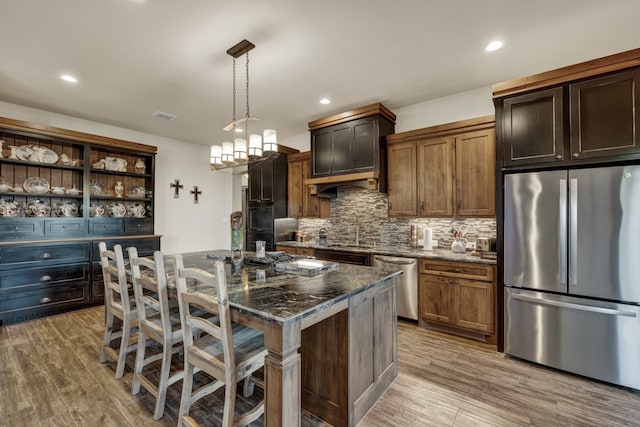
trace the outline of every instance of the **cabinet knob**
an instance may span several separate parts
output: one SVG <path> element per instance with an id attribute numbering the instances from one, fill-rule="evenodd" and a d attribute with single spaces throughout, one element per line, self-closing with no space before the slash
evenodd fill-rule
<path id="1" fill-rule="evenodd" d="M 64 230 L 66 230 L 70 227 L 67 225 L 63 225 L 62 228 Z"/>
<path id="2" fill-rule="evenodd" d="M 420 209 L 423 210 L 424 210 L 424 203 L 422 200 L 420 203 Z"/>
<path id="3" fill-rule="evenodd" d="M 576 153 L 573 153 L 572 157 L 574 158 L 578 158 L 580 155 L 580 153 L 578 152 L 574 152 Z"/>
<path id="4" fill-rule="evenodd" d="M 40 277 L 40 281 L 42 282 L 46 282 L 51 280 L 51 276 L 47 275 L 44 275 Z"/>
<path id="5" fill-rule="evenodd" d="M 140 228 L 141 226 L 141 225 L 139 222 L 137 225 L 137 228 Z"/>
<path id="6" fill-rule="evenodd" d="M 43 259 L 47 259 L 51 258 L 51 255 L 52 254 L 44 252 L 46 253 L 42 253 L 40 257 Z"/>
<path id="7" fill-rule="evenodd" d="M 563 156 L 560 154 L 559 154 L 555 156 L 557 158 L 555 159 L 562 160 Z"/>
<path id="8" fill-rule="evenodd" d="M 42 297 L 44 298 L 40 299 L 40 303 L 47 303 L 51 302 L 51 298 L 47 297 Z"/>
<path id="9" fill-rule="evenodd" d="M 453 279 L 448 279 L 448 283 L 451 284 L 455 283 L 454 282 Z"/>
<path id="10" fill-rule="evenodd" d="M 392 210 L 392 202 L 389 202 L 389 210 Z"/>
<path id="11" fill-rule="evenodd" d="M 17 231 L 21 230 L 20 229 L 19 225 L 18 227 L 17 225 L 14 230 Z"/>

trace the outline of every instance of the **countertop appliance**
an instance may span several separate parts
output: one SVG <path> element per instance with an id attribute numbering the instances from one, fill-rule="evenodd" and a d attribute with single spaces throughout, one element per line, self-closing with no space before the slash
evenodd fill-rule
<path id="1" fill-rule="evenodd" d="M 510 174 L 505 176 L 504 209 L 504 243 L 505 353 L 556 368 L 640 390 L 640 264 L 637 259 L 640 247 L 640 166 L 632 165 Z"/>
<path id="2" fill-rule="evenodd" d="M 398 278 L 397 293 L 397 316 L 418 321 L 418 263 L 416 258 L 392 257 L 375 255 L 373 265 L 387 270 L 401 270 L 403 274 Z"/>

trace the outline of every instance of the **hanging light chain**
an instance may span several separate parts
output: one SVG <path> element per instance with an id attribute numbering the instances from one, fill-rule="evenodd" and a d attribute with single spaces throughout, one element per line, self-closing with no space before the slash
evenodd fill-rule
<path id="1" fill-rule="evenodd" d="M 249 95 L 249 52 L 247 52 L 246 55 L 246 118 L 248 119 L 250 116 Z"/>

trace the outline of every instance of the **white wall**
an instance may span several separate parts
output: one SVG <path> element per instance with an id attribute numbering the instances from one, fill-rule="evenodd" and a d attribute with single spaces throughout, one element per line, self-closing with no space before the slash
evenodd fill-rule
<path id="1" fill-rule="evenodd" d="M 491 86 L 487 86 L 432 100 L 392 110 L 396 115 L 395 133 L 398 133 L 468 119 L 494 114 Z M 278 142 L 283 145 L 303 151 L 310 151 L 310 135 L 308 131 L 290 137 Z"/>
<path id="2" fill-rule="evenodd" d="M 161 240 L 162 251 L 169 253 L 202 250 L 216 248 L 230 248 L 229 216 L 232 208 L 232 175 L 211 171 L 208 166 L 209 147 L 76 118 L 8 103 L 0 101 L 0 116 L 119 139 L 157 146 L 155 185 L 155 233 L 163 236 Z M 178 178 L 184 187 L 178 199 L 173 199 L 173 191 L 168 185 Z M 189 192 L 196 184 L 203 193 L 199 198 L 199 204 L 193 204 L 193 198 Z"/>

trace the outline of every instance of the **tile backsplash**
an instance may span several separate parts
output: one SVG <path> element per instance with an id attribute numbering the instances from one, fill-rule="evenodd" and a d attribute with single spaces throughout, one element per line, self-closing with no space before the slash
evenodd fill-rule
<path id="1" fill-rule="evenodd" d="M 318 232 L 322 227 L 327 229 L 329 244 L 353 244 L 355 240 L 357 222 L 359 233 L 360 244 L 390 247 L 406 248 L 410 246 L 410 234 L 411 224 L 421 223 L 432 229 L 433 240 L 438 240 L 438 246 L 442 248 L 449 247 L 453 238 L 451 230 L 454 225 L 458 228 L 465 226 L 467 230 L 465 237 L 472 242 L 479 236 L 486 237 L 496 237 L 496 218 L 462 218 L 458 219 L 444 218 L 419 218 L 415 219 L 389 218 L 387 213 L 388 203 L 388 197 L 386 193 L 380 193 L 356 187 L 340 186 L 337 197 L 331 200 L 331 217 L 327 219 L 299 219 L 299 230 L 309 232 L 313 240 L 317 240 Z"/>

